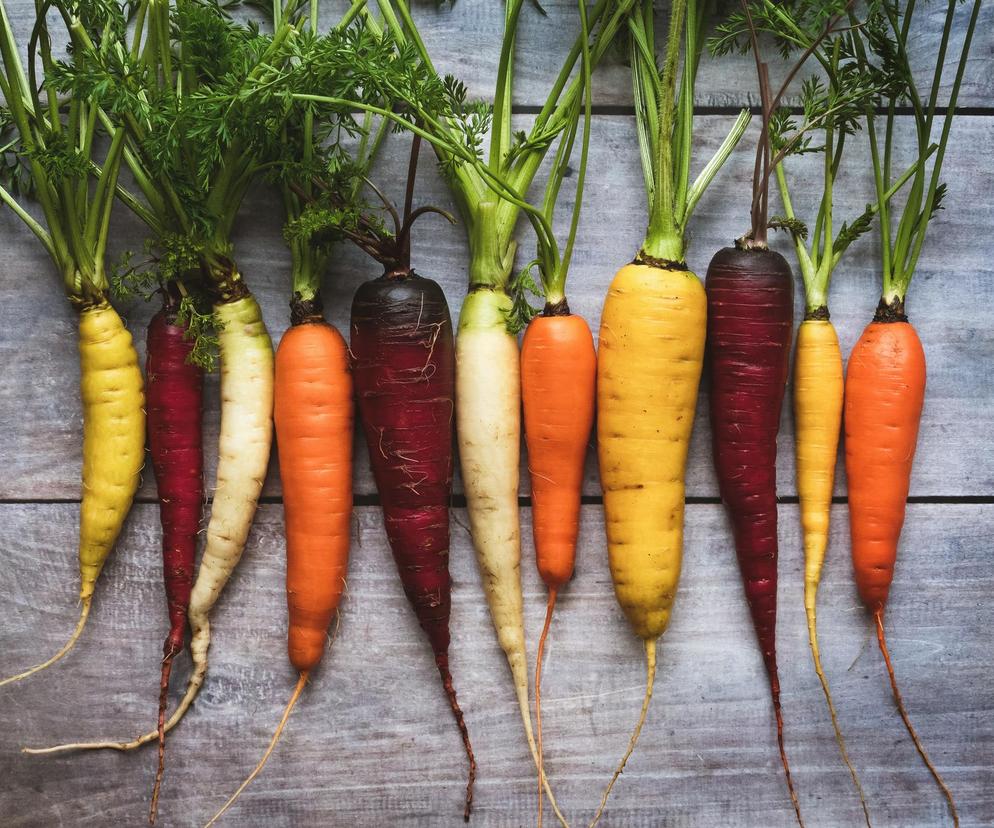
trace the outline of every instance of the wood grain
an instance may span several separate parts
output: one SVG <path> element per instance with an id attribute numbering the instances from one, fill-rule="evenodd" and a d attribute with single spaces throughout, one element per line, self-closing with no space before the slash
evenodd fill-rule
<path id="1" fill-rule="evenodd" d="M 994 825 L 994 695 L 989 672 L 993 582 L 989 560 L 994 484 L 994 336 L 984 314 L 994 299 L 994 269 L 988 255 L 994 185 L 994 3 L 984 4 L 960 103 L 972 112 L 957 121 L 946 164 L 950 195 L 929 236 L 909 303 L 929 358 L 929 386 L 911 495 L 945 501 L 911 504 L 887 618 L 895 664 L 913 719 L 958 799 L 964 826 Z M 226 821 L 251 826 L 458 826 L 465 771 L 461 749 L 424 640 L 395 575 L 377 507 L 356 508 L 351 574 L 337 639 L 295 713 L 275 757 Z M 722 508 L 699 503 L 688 505 L 685 567 L 671 627 L 662 641 L 656 696 L 640 746 L 616 790 L 604 826 L 793 826 L 776 753 L 767 691 Z M 1 676 L 22 668 L 61 646 L 75 619 L 80 436 L 75 321 L 45 254 L 9 211 L 0 210 L 0 518 Z M 128 737 L 151 725 L 155 711 L 159 657 L 166 628 L 156 508 L 137 504 L 99 586 L 90 626 L 76 651 L 44 677 L 0 690 L 0 823 L 18 828 L 143 824 L 154 771 L 154 752 L 27 758 L 18 748 L 79 737 Z M 294 678 L 286 657 L 282 506 L 262 505 L 244 561 L 218 606 L 210 678 L 187 720 L 172 737 L 160 818 L 164 827 L 202 825 L 254 765 L 281 712 Z M 548 768 L 570 822 L 586 824 L 634 723 L 643 689 L 642 655 L 614 600 L 605 558 L 601 506 L 585 505 L 577 575 L 562 598 L 548 653 L 543 694 Z M 845 505 L 838 505 L 819 606 L 823 653 L 853 757 L 861 772 L 876 828 L 950 825 L 944 803 L 905 736 L 851 579 Z M 489 622 L 462 510 L 453 511 L 453 671 L 481 767 L 473 826 L 522 826 L 534 823 L 535 787 L 507 670 Z M 602 299 L 615 270 L 632 256 L 643 234 L 645 216 L 627 69 L 620 52 L 607 58 L 596 80 L 597 117 L 587 195 L 570 286 L 570 304 L 597 328 Z M 788 745 L 808 826 L 861 825 L 860 810 L 837 752 L 808 654 L 801 598 L 803 570 L 796 505 L 781 507 L 780 649 Z M 490 97 L 503 15 L 500 0 L 416 1 L 413 10 L 440 70 L 456 72 L 477 96 Z M 276 340 L 287 325 L 288 259 L 280 237 L 280 200 L 262 186 L 250 195 L 237 229 L 237 253 Z M 517 110 L 535 111 L 577 25 L 573 0 L 543 0 L 547 18 L 526 1 L 519 43 Z M 745 229 L 754 127 L 699 207 L 692 229 L 690 264 L 702 275 L 712 253 Z M 749 57 L 702 61 L 696 101 L 712 113 L 698 118 L 696 169 L 717 145 L 738 107 L 756 103 Z M 846 353 L 876 304 L 879 255 L 872 235 L 856 245 L 837 273 L 831 304 Z M 442 283 L 456 318 L 465 290 L 466 258 L 464 232 L 427 218 L 415 234 L 415 265 Z M 329 318 L 344 331 L 353 289 L 377 268 L 345 249 L 325 280 Z M 716 497 L 703 390 L 688 472 L 688 497 Z M 532 655 L 545 604 L 530 545 L 530 510 L 523 509 L 523 572 L 529 651 Z M 837 220 L 859 212 L 872 194 L 867 153 L 860 147 L 838 193 Z M 911 45 L 921 80 L 935 47 L 944 3 L 927 4 Z M 398 198 L 408 145 L 394 136 L 374 177 Z M 793 168 L 795 205 L 809 208 L 819 185 L 818 158 Z M 781 495 L 795 495 L 790 412 L 785 409 L 778 476 Z M 141 249 L 142 228 L 120 209 L 115 216 L 113 252 Z M 209 475 L 213 475 L 218 413 L 216 375 L 208 383 L 205 425 Z M 452 209 L 451 198 L 426 162 L 418 199 Z M 19 39 L 26 43 L 33 14 L 33 0 L 4 0 Z M 144 327 L 154 308 L 133 302 L 122 307 L 143 352 Z M 374 492 L 363 445 L 357 444 L 356 492 L 369 503 Z M 590 456 L 584 492 L 599 494 L 594 456 Z M 273 463 L 264 494 L 279 499 L 279 480 Z M 898 136 L 898 161 L 910 157 L 907 128 Z M 179 662 L 173 704 L 189 663 Z M 345 0 L 325 0 L 328 21 Z M 139 498 L 153 500 L 155 487 L 146 479 Z M 564 197 L 558 225 L 573 205 Z M 522 256 L 534 245 L 522 232 Z M 967 495 L 987 503 L 954 503 Z"/>
<path id="2" fill-rule="evenodd" d="M 401 591 L 376 508 L 357 508 L 349 587 L 338 633 L 271 762 L 227 819 L 228 825 L 304 826 L 459 825 L 464 777 L 463 756 L 422 635 Z M 692 504 L 687 511 L 686 559 L 672 624 L 662 641 L 657 692 L 639 748 L 616 789 L 606 823 L 610 826 L 792 826 L 794 821 L 779 769 L 765 682 L 721 506 Z M 127 737 L 154 720 L 159 654 L 167 623 L 159 576 L 157 514 L 153 506 L 138 506 L 100 584 L 90 627 L 73 655 L 46 676 L 0 691 L 0 812 L 10 827 L 140 824 L 154 773 L 154 749 L 131 755 L 95 753 L 43 759 L 18 754 L 21 744 L 43 745 L 69 737 Z M 887 617 L 896 667 L 915 723 L 958 799 L 965 827 L 994 822 L 994 695 L 989 682 L 992 577 L 985 540 L 994 517 L 993 506 L 912 505 Z M 163 827 L 202 825 L 254 764 L 278 718 L 294 679 L 286 659 L 281 508 L 262 506 L 244 561 L 217 607 L 208 682 L 187 719 L 170 741 L 161 815 Z M 577 575 L 563 595 L 550 643 L 544 686 L 548 765 L 560 800 L 574 824 L 586 824 L 634 723 L 643 688 L 642 652 L 615 603 L 603 548 L 600 507 L 584 507 Z M 845 508 L 834 509 L 833 540 L 820 597 L 822 648 L 847 738 L 866 787 L 876 827 L 948 825 L 942 799 L 918 759 L 891 704 L 885 674 L 851 581 Z M 453 524 L 453 671 L 481 768 L 473 826 L 532 825 L 534 786 L 507 670 L 489 621 L 467 533 Z M 0 590 L 6 618 L 0 634 L 0 673 L 7 674 L 60 644 L 73 622 L 75 505 L 0 505 L 0 545 L 7 563 Z M 801 603 L 802 567 L 796 506 L 781 508 L 780 648 L 788 745 L 807 822 L 812 828 L 860 824 L 858 804 L 839 758 L 809 658 Z M 529 540 L 524 549 L 523 574 L 530 658 L 545 602 Z"/>
<path id="3" fill-rule="evenodd" d="M 994 223 L 994 205 L 971 194 L 994 191 L 994 164 L 984 162 L 975 149 L 994 147 L 994 117 L 967 117 L 957 121 L 944 167 L 951 194 L 932 228 L 908 300 L 929 360 L 929 386 L 912 486 L 912 496 L 985 495 L 994 489 L 994 442 L 977 440 L 975 435 L 994 433 L 994 407 L 977 403 L 989 398 L 994 366 L 994 332 L 976 312 L 994 301 L 994 269 L 983 242 Z M 78 498 L 81 459 L 78 371 L 73 312 L 62 299 L 53 270 L 41 247 L 8 211 L 0 211 L 0 231 L 7 244 L 0 266 L 0 361 L 15 380 L 0 384 L 0 461 L 8 472 L 0 481 L 0 499 Z M 602 301 L 614 272 L 634 255 L 644 232 L 645 212 L 632 118 L 605 116 L 596 119 L 584 212 L 568 289 L 572 309 L 588 318 L 596 335 Z M 264 316 L 276 342 L 288 323 L 289 261 L 281 239 L 278 195 L 261 187 L 248 199 L 234 238 L 242 269 L 262 304 Z M 690 266 L 703 276 L 712 253 L 745 231 L 751 163 L 748 148 L 756 124 L 701 202 L 691 228 Z M 875 232 L 855 244 L 837 271 L 830 301 L 846 355 L 876 306 L 879 289 Z M 455 318 L 465 292 L 467 260 L 464 230 L 428 216 L 415 232 L 414 266 L 443 285 Z M 375 263 L 344 247 L 325 281 L 325 302 L 329 319 L 345 332 L 352 293 L 361 280 L 378 275 Z M 700 401 L 687 478 L 688 497 L 712 497 L 718 494 L 711 462 L 706 387 Z M 865 148 L 859 145 L 837 195 L 836 222 L 859 213 L 873 194 Z M 399 199 L 406 161 L 406 138 L 393 136 L 374 177 Z M 819 185 L 819 159 L 813 156 L 792 167 L 795 207 L 802 216 L 812 207 Z M 720 116 L 699 117 L 695 169 L 713 152 L 732 119 Z M 784 411 L 778 474 L 781 494 L 795 495 L 790 405 Z M 219 409 L 216 374 L 207 381 L 205 427 L 209 476 L 213 477 Z M 430 163 L 423 164 L 418 201 L 454 209 L 445 187 Z M 114 250 L 141 250 L 142 229 L 128 213 L 118 210 Z M 121 305 L 144 357 L 144 329 L 155 307 L 138 301 Z M 364 446 L 357 443 L 356 492 L 367 495 L 375 492 Z M 592 450 L 584 490 L 588 495 L 600 494 Z M 280 495 L 274 460 L 264 494 Z M 908 133 L 904 129 L 894 165 L 909 157 Z M 557 217 L 560 228 L 566 224 L 572 199 L 566 194 Z M 526 230 L 521 230 L 521 259 L 534 248 Z M 146 479 L 140 494 L 147 499 L 155 496 L 151 479 Z M 793 255 L 781 233 L 773 241 L 791 259 Z M 845 492 L 840 463 L 837 494 Z M 798 283 L 797 320 L 803 307 Z"/>

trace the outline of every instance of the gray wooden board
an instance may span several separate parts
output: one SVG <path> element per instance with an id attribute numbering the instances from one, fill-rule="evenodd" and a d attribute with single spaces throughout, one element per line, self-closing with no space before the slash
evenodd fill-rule
<path id="1" fill-rule="evenodd" d="M 994 301 L 994 269 L 983 242 L 994 222 L 991 200 L 972 196 L 994 191 L 994 167 L 978 149 L 994 146 L 994 117 L 969 116 L 956 121 L 945 169 L 952 192 L 931 230 L 909 298 L 909 307 L 924 343 L 929 363 L 929 386 L 912 486 L 913 496 L 986 495 L 994 485 L 994 443 L 976 437 L 994 432 L 994 408 L 984 404 L 990 397 L 994 332 L 977 311 Z M 0 447 L 0 458 L 8 472 L 0 482 L 0 499 L 78 498 L 81 457 L 75 320 L 43 249 L 9 211 L 0 211 L 0 232 L 5 243 L 0 269 L 0 360 L 7 371 L 0 387 L 0 427 L 7 438 Z M 644 233 L 645 207 L 632 118 L 604 115 L 595 120 L 587 195 L 569 287 L 571 307 L 588 319 L 596 332 L 603 299 L 615 270 L 632 257 Z M 275 341 L 288 325 L 288 254 L 280 236 L 280 204 L 276 193 L 261 187 L 249 197 L 234 238 L 240 264 L 261 303 Z M 701 201 L 691 228 L 690 265 L 702 275 L 712 253 L 746 230 L 750 152 L 743 146 Z M 874 310 L 879 291 L 877 236 L 871 232 L 852 248 L 838 269 L 830 301 L 846 355 Z M 415 228 L 415 267 L 443 284 L 455 318 L 466 290 L 467 257 L 464 230 L 429 215 Z M 345 332 L 352 292 L 363 279 L 377 275 L 376 264 L 344 247 L 327 280 L 325 303 L 330 320 Z M 695 498 L 718 495 L 711 461 L 706 384 L 700 400 L 687 477 L 687 494 Z M 866 149 L 857 139 L 849 174 L 837 188 L 836 221 L 858 214 L 873 195 Z M 819 158 L 812 156 L 792 166 L 795 205 L 802 217 L 815 200 L 820 184 Z M 388 144 L 375 177 L 399 198 L 406 160 L 406 139 L 395 135 Z M 729 125 L 730 117 L 705 116 L 698 118 L 696 168 L 713 152 Z M 778 477 L 781 495 L 795 494 L 790 405 L 784 409 Z M 213 477 L 219 406 L 216 374 L 209 380 L 205 424 L 209 477 Z M 452 202 L 426 152 L 418 201 L 452 208 Z M 125 211 L 118 211 L 114 248 L 141 250 L 142 229 Z M 145 325 L 155 306 L 136 301 L 122 306 L 143 358 Z M 356 493 L 368 495 L 374 492 L 364 445 L 356 444 Z M 592 450 L 583 491 L 591 496 L 600 493 Z M 265 492 L 272 497 L 280 492 L 274 459 Z M 564 227 L 573 200 L 567 192 L 557 222 Z M 520 260 L 533 249 L 533 239 L 522 229 Z M 152 477 L 147 474 L 141 496 L 154 498 Z M 774 241 L 789 257 L 793 255 L 781 234 Z M 798 282 L 796 319 L 800 319 L 803 306 Z M 837 494 L 845 493 L 840 464 Z M 744 140 L 746 147 L 758 127 L 754 124 Z M 522 473 L 522 492 L 528 491 L 527 474 Z M 910 149 L 902 131 L 902 150 Z"/>
<path id="2" fill-rule="evenodd" d="M 223 823 L 275 826 L 460 825 L 465 762 L 428 650 L 396 577 L 376 507 L 357 508 L 348 591 L 337 634 L 268 766 Z M 767 688 L 720 505 L 688 506 L 684 569 L 671 627 L 661 641 L 656 693 L 639 747 L 615 790 L 605 826 L 789 826 L 794 824 L 777 757 Z M 19 746 L 48 744 L 70 737 L 128 737 L 153 721 L 166 612 L 159 579 L 157 509 L 147 504 L 134 509 L 120 545 L 100 581 L 90 626 L 75 652 L 47 675 L 0 691 L 0 819 L 6 827 L 141 824 L 154 771 L 154 748 L 136 754 L 94 753 L 48 758 L 21 756 Z M 965 827 L 994 823 L 994 694 L 989 681 L 992 576 L 987 547 L 994 506 L 911 504 L 887 618 L 894 661 L 913 720 L 957 797 Z M 187 719 L 171 738 L 161 808 L 162 826 L 201 826 L 255 763 L 279 717 L 295 677 L 285 658 L 282 515 L 278 504 L 261 507 L 245 558 L 216 609 L 208 681 Z M 644 686 L 642 652 L 614 600 L 604 552 L 599 506 L 584 507 L 577 575 L 564 593 L 548 646 L 543 704 L 548 766 L 561 804 L 575 825 L 585 825 L 634 725 Z M 837 506 L 820 599 L 820 637 L 841 720 L 877 826 L 949 825 L 941 796 L 915 754 L 892 704 L 883 667 L 852 584 L 844 506 Z M 489 620 L 461 510 L 453 510 L 452 565 L 454 584 L 452 667 L 480 767 L 473 823 L 477 827 L 533 824 L 535 785 L 508 673 Z M 8 674 L 59 646 L 74 621 L 76 507 L 72 504 L 0 505 L 0 541 L 7 573 L 1 583 L 0 674 Z M 787 744 L 808 826 L 861 825 L 857 801 L 839 758 L 808 653 L 801 596 L 803 573 L 796 506 L 781 508 L 780 653 Z M 530 660 L 546 601 L 533 565 L 529 513 L 524 510 L 523 578 Z M 173 704 L 186 671 L 185 656 L 177 665 Z"/>
<path id="3" fill-rule="evenodd" d="M 909 305 L 929 357 L 929 389 L 911 495 L 946 501 L 911 504 L 888 617 L 895 664 L 914 720 L 957 797 L 965 825 L 994 825 L 994 697 L 989 674 L 992 581 L 987 556 L 994 505 L 950 503 L 963 496 L 989 498 L 994 484 L 991 395 L 994 336 L 981 315 L 992 299 L 992 268 L 984 244 L 994 220 L 987 193 L 994 191 L 994 112 L 959 119 L 947 161 L 950 196 L 929 237 Z M 339 635 L 303 699 L 272 762 L 227 819 L 230 825 L 459 825 L 465 765 L 422 635 L 398 585 L 376 507 L 356 508 L 353 562 Z M 788 826 L 794 824 L 776 757 L 768 695 L 720 505 L 698 504 L 687 508 L 686 564 L 672 624 L 662 642 L 657 692 L 641 744 L 615 792 L 605 826 Z M 7 565 L 0 589 L 0 676 L 20 669 L 59 647 L 74 622 L 80 427 L 74 321 L 45 255 L 8 211 L 0 211 L 0 426 L 6 438 L 0 448 L 0 550 Z M 155 506 L 137 505 L 102 579 L 89 628 L 76 652 L 47 676 L 0 692 L 0 824 L 18 826 L 143 823 L 154 766 L 153 751 L 30 759 L 17 748 L 75 737 L 129 736 L 153 721 L 164 619 Z M 294 678 L 286 659 L 281 506 L 262 505 L 244 562 L 217 608 L 211 677 L 187 721 L 171 738 L 162 825 L 202 825 L 255 763 L 277 720 Z M 577 577 L 564 595 L 550 644 L 544 685 L 548 764 L 560 801 L 575 824 L 586 824 L 634 723 L 644 682 L 641 651 L 614 601 L 604 555 L 600 505 L 585 506 Z M 834 508 L 833 541 L 821 595 L 822 646 L 845 730 L 878 826 L 949 825 L 943 802 L 902 729 L 850 575 L 843 504 Z M 484 604 L 462 510 L 453 510 L 453 667 L 480 764 L 474 825 L 526 825 L 534 822 L 534 782 L 507 671 Z M 611 275 L 636 250 L 645 220 L 627 70 L 614 54 L 597 76 L 596 101 L 618 115 L 597 118 L 587 196 L 570 289 L 571 304 L 595 326 Z M 807 649 L 801 600 L 802 567 L 796 506 L 781 509 L 780 649 L 788 744 L 807 822 L 813 826 L 861 825 L 858 807 L 837 753 Z M 462 0 L 454 5 L 416 2 L 415 13 L 441 71 L 454 71 L 480 96 L 490 96 L 503 11 L 499 0 Z M 235 240 L 241 262 L 276 340 L 286 327 L 287 257 L 279 237 L 279 197 L 261 187 L 247 201 Z M 548 19 L 526 4 L 520 39 L 517 106 L 539 107 L 577 20 L 572 0 L 547 0 Z M 690 264 L 702 274 L 713 251 L 743 231 L 754 129 L 701 204 L 692 228 Z M 838 272 L 831 302 L 846 353 L 875 305 L 878 254 L 871 236 L 857 245 Z M 415 266 L 442 282 L 456 317 L 465 289 L 466 257 L 463 230 L 426 222 L 416 234 Z M 738 57 L 702 63 L 697 104 L 731 109 L 755 102 L 751 62 Z M 985 3 L 960 105 L 985 108 L 994 92 L 994 6 Z M 351 293 L 376 267 L 345 250 L 326 280 L 329 318 L 344 330 Z M 688 496 L 714 497 L 704 388 L 688 471 Z M 523 582 L 531 658 L 545 600 L 532 563 L 529 509 L 523 509 Z M 859 149 L 840 195 L 838 218 L 858 211 L 872 193 L 865 149 Z M 913 55 L 922 76 L 935 47 L 943 3 L 922 7 L 929 24 L 915 34 Z M 375 177 L 399 198 L 407 143 L 393 137 Z M 697 168 L 730 124 L 730 115 L 699 118 Z M 794 495 L 790 413 L 785 410 L 778 476 L 781 495 Z M 810 205 L 820 177 L 817 158 L 795 171 L 795 202 Z M 423 163 L 419 199 L 453 206 L 431 164 Z M 140 250 L 142 228 L 119 211 L 113 248 Z M 26 41 L 33 11 L 31 0 L 6 0 L 16 31 Z M 212 475 L 218 403 L 213 377 L 204 419 Z M 132 303 L 121 307 L 139 341 L 152 308 Z M 363 446 L 357 444 L 356 493 L 374 494 Z M 596 466 L 591 455 L 584 492 L 598 494 Z M 274 462 L 265 494 L 281 493 Z M 571 205 L 568 194 L 557 220 L 562 228 Z M 173 704 L 188 663 L 178 665 Z M 154 499 L 154 486 L 146 479 L 140 498 Z M 533 243 L 522 233 L 523 257 Z"/>

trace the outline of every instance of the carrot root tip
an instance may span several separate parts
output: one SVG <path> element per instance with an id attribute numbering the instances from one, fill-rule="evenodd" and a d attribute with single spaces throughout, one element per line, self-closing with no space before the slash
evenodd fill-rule
<path id="1" fill-rule="evenodd" d="M 930 759 L 919 736 L 911 723 L 910 718 L 897 684 L 895 674 L 887 645 L 883 621 L 883 607 L 878 607 L 874 612 L 874 616 L 879 647 L 885 663 L 895 703 L 907 730 L 919 754 L 947 801 L 956 828 L 959 826 L 959 816 L 952 793 L 937 769 Z"/>

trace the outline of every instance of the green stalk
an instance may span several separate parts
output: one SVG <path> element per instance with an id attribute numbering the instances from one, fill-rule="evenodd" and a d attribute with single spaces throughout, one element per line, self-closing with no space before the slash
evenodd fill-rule
<path id="1" fill-rule="evenodd" d="M 580 219 L 589 153 L 590 135 L 592 120 L 592 71 L 589 47 L 589 24 L 584 0 L 578 0 L 578 10 L 581 24 L 582 52 L 581 74 L 584 92 L 583 98 L 584 110 L 581 151 L 574 202 L 567 241 L 561 260 L 554 262 L 551 273 L 543 267 L 542 276 L 547 307 L 566 301 L 565 287 Z M 561 183 L 563 174 L 571 156 L 575 131 L 575 122 L 567 140 L 565 135 L 563 141 L 567 146 L 562 160 L 557 166 L 557 181 Z M 555 184 L 554 194 L 558 195 L 559 183 Z"/>
<path id="2" fill-rule="evenodd" d="M 974 0 L 940 137 L 937 143 L 936 157 L 930 175 L 926 174 L 924 161 L 932 151 L 928 139 L 937 104 L 938 88 L 945 56 L 955 17 L 956 0 L 950 0 L 944 22 L 940 48 L 929 96 L 927 112 L 923 113 L 917 91 L 909 79 L 909 89 L 919 133 L 919 159 L 911 194 L 899 221 L 897 235 L 891 243 L 886 228 L 882 228 L 883 268 L 882 299 L 889 304 L 903 303 L 915 271 L 933 213 L 940 181 L 941 171 L 956 106 L 980 10 L 981 0 Z M 899 43 L 899 55 L 909 78 L 910 74 L 906 45 L 914 4 L 909 4 L 902 24 L 892 13 L 888 14 L 892 32 Z M 885 157 L 889 157 L 892 132 L 892 116 L 888 112 L 888 126 L 884 149 Z M 875 161 L 875 181 L 880 202 L 887 181 L 882 174 L 877 174 Z M 870 125 L 869 130 L 875 159 L 879 154 L 875 130 Z M 866 60 L 865 49 L 859 44 L 860 58 Z"/>

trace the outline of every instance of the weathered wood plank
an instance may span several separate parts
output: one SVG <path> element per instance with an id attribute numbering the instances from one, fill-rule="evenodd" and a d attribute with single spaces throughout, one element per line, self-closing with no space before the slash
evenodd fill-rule
<path id="1" fill-rule="evenodd" d="M 267 768 L 230 815 L 229 825 L 459 825 L 464 762 L 425 642 L 404 597 L 386 546 L 377 509 L 357 509 L 353 562 L 339 633 Z M 615 792 L 605 825 L 622 826 L 791 826 L 794 822 L 779 770 L 766 687 L 721 507 L 701 504 L 687 508 L 686 561 L 672 625 L 662 641 L 656 697 L 639 747 Z M 130 756 L 105 753 L 42 759 L 20 755 L 17 748 L 72 737 L 127 736 L 153 720 L 160 648 L 166 627 L 159 575 L 155 508 L 135 509 L 121 545 L 102 578 L 90 626 L 75 652 L 49 674 L 0 692 L 0 813 L 8 826 L 107 825 L 142 821 L 154 769 L 153 750 Z M 994 698 L 988 674 L 992 579 L 985 542 L 994 517 L 991 506 L 911 505 L 888 616 L 894 660 L 913 719 L 957 798 L 966 827 L 994 822 Z M 217 608 L 210 677 L 187 720 L 171 739 L 161 813 L 163 827 L 201 825 L 256 761 L 285 702 L 293 677 L 286 661 L 281 508 L 263 506 L 242 565 Z M 615 603 L 603 551 L 600 508 L 585 506 L 577 576 L 563 596 L 550 643 L 544 686 L 548 766 L 563 806 L 575 824 L 586 824 L 634 723 L 644 682 L 640 649 Z M 919 761 L 891 704 L 886 678 L 851 582 L 843 507 L 836 507 L 832 547 L 820 596 L 822 647 L 845 731 L 878 827 L 949 825 L 941 798 Z M 534 784 L 505 666 L 480 591 L 479 577 L 465 531 L 454 524 L 452 566 L 454 580 L 453 669 L 480 765 L 474 826 L 528 825 L 533 821 Z M 7 561 L 0 591 L 5 620 L 0 633 L 0 674 L 7 674 L 59 645 L 71 625 L 75 595 L 75 508 L 66 505 L 0 505 L 0 545 Z M 858 805 L 838 756 L 808 653 L 800 596 L 803 574 L 795 506 L 781 509 L 780 651 L 788 744 L 808 825 L 860 825 Z M 523 570 L 529 651 L 533 655 L 545 601 L 526 542 Z"/>
<path id="2" fill-rule="evenodd" d="M 994 407 L 988 405 L 994 362 L 994 331 L 978 321 L 977 310 L 994 302 L 994 270 L 982 244 L 994 222 L 994 206 L 970 194 L 994 191 L 994 117 L 970 117 L 957 121 L 946 161 L 950 195 L 931 232 L 910 297 L 910 307 L 929 358 L 929 386 L 912 488 L 913 495 L 984 495 L 994 488 L 994 444 L 976 437 L 994 432 Z M 7 373 L 0 387 L 0 429 L 6 436 L 0 456 L 7 473 L 0 482 L 1 499 L 76 498 L 79 492 L 80 430 L 74 320 L 42 249 L 8 211 L 0 211 L 0 232 L 5 243 L 0 269 L 0 361 Z M 593 138 L 586 211 L 582 220 L 569 291 L 573 310 L 586 316 L 596 331 L 603 298 L 615 270 L 633 255 L 642 237 L 645 215 L 632 118 L 599 117 Z M 235 241 L 242 268 L 261 301 L 268 326 L 277 340 L 287 326 L 288 257 L 279 233 L 280 211 L 275 193 L 259 188 L 247 202 Z M 751 161 L 747 148 L 737 152 L 701 203 L 692 230 L 690 265 L 703 275 L 711 254 L 745 229 Z M 837 274 L 831 301 L 844 352 L 848 353 L 875 306 L 878 289 L 876 238 L 872 233 L 853 248 Z M 464 231 L 428 217 L 415 235 L 415 262 L 421 272 L 441 281 L 456 317 L 465 291 L 467 260 Z M 345 248 L 325 283 L 328 318 L 345 331 L 352 293 L 361 280 L 377 274 L 374 263 Z M 717 495 L 710 455 L 705 388 L 701 398 L 688 471 L 688 496 Z M 837 192 L 836 221 L 857 214 L 872 196 L 869 166 L 854 147 L 854 164 Z M 406 158 L 405 142 L 398 136 L 390 142 L 375 177 L 399 198 Z M 799 212 L 812 203 L 820 181 L 819 158 L 810 156 L 797 166 L 793 196 Z M 716 147 L 731 119 L 712 115 L 699 119 L 697 165 Z M 781 494 L 795 493 L 789 406 L 784 410 L 779 481 Z M 218 418 L 217 375 L 208 382 L 205 428 L 209 474 L 212 479 Z M 451 199 L 430 164 L 424 164 L 419 201 L 453 208 Z M 115 248 L 140 250 L 142 231 L 131 217 L 119 211 Z M 144 328 L 154 308 L 139 302 L 122 305 L 143 354 Z M 374 492 L 363 445 L 357 444 L 357 493 Z M 599 494 L 592 451 L 584 491 Z M 274 465 L 265 493 L 280 493 Z M 530 253 L 534 242 L 522 231 L 522 256 Z M 567 195 L 558 216 L 563 227 L 571 204 Z M 907 158 L 907 135 L 902 133 L 898 159 Z M 149 478 L 141 491 L 145 498 L 155 494 Z M 774 241 L 790 257 L 784 238 Z M 797 320 L 803 308 L 798 284 Z M 845 494 L 841 474 L 836 492 Z"/>
<path id="3" fill-rule="evenodd" d="M 426 2 L 414 4 L 418 25 L 440 73 L 451 72 L 465 81 L 473 94 L 488 99 L 492 97 L 503 25 L 503 2 L 457 3 L 440 5 Z M 526 2 L 518 42 L 516 103 L 541 107 L 547 97 L 551 78 L 558 72 L 568 46 L 580 32 L 575 0 L 552 0 L 541 4 L 549 16 L 543 17 Z M 716 107 L 759 106 L 752 55 L 732 55 L 717 60 L 705 55 L 700 65 L 695 98 L 698 105 Z M 994 40 L 982 35 L 994 26 L 994 8 L 986 4 L 981 10 L 969 66 L 960 95 L 960 106 L 989 106 L 994 92 Z M 942 2 L 918 8 L 915 28 L 910 38 L 910 52 L 918 83 L 925 89 L 931 81 L 930 61 L 935 61 L 946 5 Z M 603 105 L 632 105 L 631 77 L 623 48 L 607 55 L 598 68 L 595 103 Z M 959 48 L 969 15 L 968 7 L 959 10 L 953 42 L 947 56 L 942 87 L 945 101 L 952 83 Z M 670 3 L 657 3 L 657 52 L 662 54 Z M 775 46 L 767 43 L 765 55 L 771 63 L 774 82 L 786 76 L 786 70 L 778 66 Z M 556 49 L 548 48 L 554 36 Z M 736 4 L 718 4 L 727 9 Z"/>
<path id="4" fill-rule="evenodd" d="M 504 3 L 499 0 L 479 0 L 439 4 L 431 0 L 417 0 L 410 4 L 426 44 L 440 74 L 453 73 L 462 80 L 475 97 L 492 99 L 504 19 Z M 542 0 L 545 16 L 528 0 L 522 11 L 518 42 L 515 95 L 517 106 L 542 106 L 568 50 L 580 30 L 575 0 Z M 716 60 L 705 54 L 699 70 L 696 94 L 697 105 L 711 107 L 759 106 L 752 56 L 732 55 Z M 960 95 L 960 107 L 989 107 L 994 96 L 994 39 L 983 36 L 994 27 L 994 7 L 987 3 L 982 7 L 970 59 Z M 937 55 L 946 3 L 935 3 L 920 7 L 910 39 L 910 54 L 918 82 L 925 89 L 931 81 L 931 65 Z M 597 73 L 595 104 L 613 106 L 632 106 L 631 79 L 624 48 L 618 48 L 603 59 Z M 34 0 L 7 0 L 6 4 L 19 44 L 27 44 L 34 18 Z M 941 100 L 946 100 L 952 84 L 956 60 L 970 11 L 965 5 L 960 9 L 945 66 Z M 338 19 L 349 4 L 344 0 L 322 0 L 322 18 L 328 26 Z M 764 53 L 771 65 L 771 75 L 775 82 L 787 73 L 771 43 Z M 669 2 L 658 3 L 657 46 L 662 53 Z M 732 8 L 732 2 L 722 4 L 723 9 Z"/>

